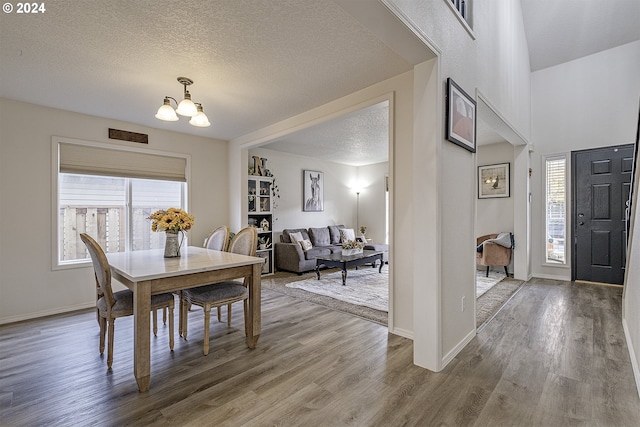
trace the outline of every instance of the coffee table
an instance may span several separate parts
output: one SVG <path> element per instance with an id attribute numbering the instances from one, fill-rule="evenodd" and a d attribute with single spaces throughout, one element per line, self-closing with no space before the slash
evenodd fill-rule
<path id="1" fill-rule="evenodd" d="M 343 255 L 339 252 L 328 255 L 321 255 L 316 258 L 316 269 L 317 279 L 320 280 L 320 266 L 324 265 L 326 268 L 337 267 L 342 270 L 342 285 L 346 287 L 347 269 L 350 267 L 355 267 L 370 263 L 371 263 L 375 269 L 375 260 L 379 258 L 380 262 L 379 273 L 381 273 L 382 267 L 384 265 L 383 258 L 383 252 L 377 251 L 365 250 L 361 253 L 353 255 Z"/>

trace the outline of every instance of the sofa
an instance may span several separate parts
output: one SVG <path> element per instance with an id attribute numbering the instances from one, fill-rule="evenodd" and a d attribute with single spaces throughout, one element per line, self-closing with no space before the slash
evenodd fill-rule
<path id="1" fill-rule="evenodd" d="M 276 269 L 299 273 L 314 270 L 316 266 L 316 258 L 321 255 L 328 255 L 342 250 L 340 239 L 340 228 L 346 228 L 342 225 L 335 225 L 333 226 L 314 228 L 284 229 L 280 237 L 280 242 L 276 242 L 274 245 Z M 310 241 L 312 247 L 305 251 L 300 244 L 291 240 L 291 234 L 300 232 L 303 239 Z"/>
<path id="2" fill-rule="evenodd" d="M 332 225 L 326 227 L 312 228 L 284 229 L 280 237 L 280 242 L 274 243 L 275 260 L 276 270 L 294 272 L 300 274 L 309 271 L 314 270 L 316 266 L 316 257 L 323 255 L 327 255 L 342 251 L 340 229 L 347 228 L 343 225 Z M 364 249 L 371 250 L 380 250 L 385 252 L 383 256 L 385 262 L 388 262 L 388 245 L 371 244 L 367 244 Z M 300 233 L 303 240 L 310 242 L 310 247 L 304 251 L 302 245 L 292 240 L 291 234 Z"/>

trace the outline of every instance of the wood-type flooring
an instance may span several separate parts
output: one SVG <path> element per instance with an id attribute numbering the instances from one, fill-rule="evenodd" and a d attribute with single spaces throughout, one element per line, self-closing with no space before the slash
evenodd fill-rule
<path id="1" fill-rule="evenodd" d="M 282 294 L 263 290 L 262 333 L 256 349 L 250 351 L 244 343 L 241 305 L 236 305 L 231 329 L 214 319 L 211 324 L 211 350 L 208 356 L 202 356 L 203 313 L 195 307 L 189 315 L 189 340 L 177 338 L 173 353 L 168 348 L 167 326 L 159 327 L 158 336 L 151 340 L 151 385 L 148 393 L 139 393 L 132 372 L 132 318 L 116 320 L 113 371 L 107 371 L 106 360 L 98 352 L 98 327 L 92 310 L 0 326 L 0 426 L 117 426 L 126 425 L 183 426 L 574 426 L 640 426 L 640 404 L 621 324 L 621 289 L 609 287 L 534 279 L 526 284 L 443 371 L 435 373 L 413 365 L 413 341 L 390 334 L 384 326 Z"/>

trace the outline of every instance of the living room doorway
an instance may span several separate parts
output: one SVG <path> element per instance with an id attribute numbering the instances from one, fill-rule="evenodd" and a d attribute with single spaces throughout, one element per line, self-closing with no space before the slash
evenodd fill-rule
<path id="1" fill-rule="evenodd" d="M 291 127 L 289 132 L 262 136 L 252 143 L 242 144 L 241 157 L 246 160 L 255 155 L 267 159 L 267 167 L 273 174 L 279 190 L 279 196 L 273 219 L 274 242 L 279 242 L 283 229 L 325 227 L 329 225 L 343 225 L 359 234 L 361 225 L 366 227 L 365 238 L 372 243 L 387 243 L 393 234 L 393 190 L 390 182 L 393 175 L 391 118 L 393 114 L 393 93 L 387 93 L 346 107 L 342 106 L 337 112 L 320 116 Z M 324 207 L 322 211 L 310 212 L 304 211 L 301 200 L 303 189 L 302 170 L 323 171 L 324 187 Z M 384 265 L 383 274 L 378 274 L 369 281 L 379 284 L 381 277 L 385 278 L 385 303 L 387 310 L 384 314 L 384 324 L 391 318 L 389 298 L 392 294 L 393 280 L 392 263 Z M 296 282 L 307 279 L 315 279 L 312 272 L 290 278 Z M 264 277 L 265 288 L 281 279 L 276 266 L 276 274 L 273 280 Z M 391 258 L 392 247 L 388 246 L 385 259 Z M 347 281 L 355 280 L 356 272 L 350 272 Z M 356 186 L 360 186 L 359 195 L 354 190 Z M 367 269 L 360 268 L 361 273 L 368 273 Z M 362 308 L 351 310 L 357 314 Z"/>

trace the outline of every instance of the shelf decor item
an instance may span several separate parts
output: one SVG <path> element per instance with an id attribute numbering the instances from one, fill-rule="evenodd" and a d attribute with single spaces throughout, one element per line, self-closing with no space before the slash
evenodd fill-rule
<path id="1" fill-rule="evenodd" d="M 180 249 L 184 239 L 184 232 L 189 231 L 192 227 L 194 223 L 194 217 L 183 210 L 179 208 L 169 208 L 166 210 L 157 210 L 146 219 L 152 220 L 151 226 L 152 232 L 166 232 L 166 236 L 164 257 L 168 258 L 180 256 Z"/>

